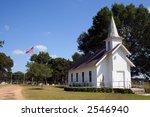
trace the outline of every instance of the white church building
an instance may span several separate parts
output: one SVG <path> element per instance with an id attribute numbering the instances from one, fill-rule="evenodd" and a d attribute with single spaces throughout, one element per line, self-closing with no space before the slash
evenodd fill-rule
<path id="1" fill-rule="evenodd" d="M 107 39 L 105 39 L 106 47 L 104 50 L 101 50 L 97 52 L 92 55 L 87 55 L 80 58 L 73 64 L 69 70 L 68 75 L 68 85 L 86 87 L 84 86 L 96 87 L 100 87 L 119 88 L 131 88 L 131 78 L 130 67 L 135 67 L 135 65 L 129 60 L 127 56 L 131 54 L 127 49 L 122 43 L 123 38 L 119 36 L 114 20 L 113 16 L 111 19 L 111 20 L 109 32 Z"/>

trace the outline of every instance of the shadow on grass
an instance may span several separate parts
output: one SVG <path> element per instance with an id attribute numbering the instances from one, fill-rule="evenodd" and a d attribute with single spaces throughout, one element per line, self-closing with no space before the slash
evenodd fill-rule
<path id="1" fill-rule="evenodd" d="M 29 90 L 44 90 L 44 88 L 29 88 Z"/>

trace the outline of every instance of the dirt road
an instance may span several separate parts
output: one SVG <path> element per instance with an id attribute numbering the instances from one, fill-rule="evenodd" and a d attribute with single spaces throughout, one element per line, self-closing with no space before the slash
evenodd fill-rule
<path id="1" fill-rule="evenodd" d="M 0 88 L 0 100 L 24 100 L 25 99 L 22 94 L 22 87 L 17 85 L 11 85 L 9 86 L 4 86 Z"/>

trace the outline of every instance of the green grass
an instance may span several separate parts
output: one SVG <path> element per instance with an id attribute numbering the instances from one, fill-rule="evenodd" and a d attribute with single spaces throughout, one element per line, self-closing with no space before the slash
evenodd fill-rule
<path id="1" fill-rule="evenodd" d="M 0 84 L 0 88 L 7 87 L 5 86 L 10 86 L 12 84 L 3 84 L 5 85 Z"/>
<path id="2" fill-rule="evenodd" d="M 98 93 L 86 92 L 76 92 L 64 91 L 63 88 L 58 88 L 51 86 L 44 86 L 42 90 L 39 86 L 22 86 L 24 87 L 22 92 L 26 99 L 29 100 L 150 100 L 150 96 L 144 96 L 133 94 L 121 94 L 105 93 L 100 93 L 96 92 Z"/>

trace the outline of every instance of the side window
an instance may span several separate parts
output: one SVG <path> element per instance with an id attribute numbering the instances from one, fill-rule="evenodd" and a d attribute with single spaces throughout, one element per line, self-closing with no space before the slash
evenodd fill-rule
<path id="1" fill-rule="evenodd" d="M 92 71 L 89 71 L 89 82 L 92 82 Z"/>
<path id="2" fill-rule="evenodd" d="M 78 82 L 78 73 L 76 73 L 76 82 Z"/>
<path id="3" fill-rule="evenodd" d="M 82 82 L 84 82 L 84 72 L 82 72 Z"/>
<path id="4" fill-rule="evenodd" d="M 114 56 L 114 60 L 116 60 L 116 58 L 118 57 Z"/>
<path id="5" fill-rule="evenodd" d="M 108 41 L 108 50 L 110 50 L 110 41 Z"/>
<path id="6" fill-rule="evenodd" d="M 73 82 L 73 73 L 71 73 L 71 82 Z"/>

